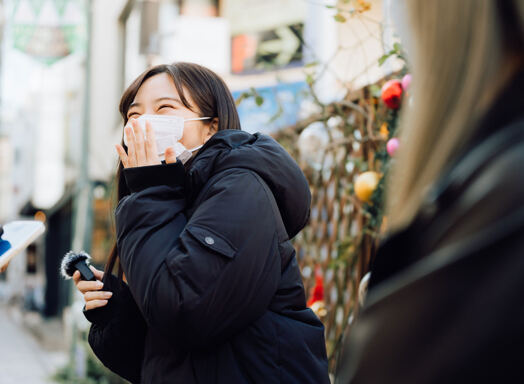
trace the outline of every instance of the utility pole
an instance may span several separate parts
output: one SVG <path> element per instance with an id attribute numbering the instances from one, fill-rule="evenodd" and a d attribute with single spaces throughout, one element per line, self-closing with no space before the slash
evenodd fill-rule
<path id="1" fill-rule="evenodd" d="M 83 250 L 90 253 L 91 238 L 93 217 L 92 208 L 92 186 L 89 177 L 89 146 L 90 108 L 91 86 L 91 67 L 92 33 L 92 19 L 93 9 L 92 0 L 86 0 L 86 25 L 87 45 L 85 63 L 84 105 L 83 112 L 83 121 L 81 129 L 81 153 L 79 175 L 76 185 L 73 217 L 74 223 L 74 229 L 72 245 L 72 249 L 75 251 Z"/>
<path id="2" fill-rule="evenodd" d="M 9 199 L 11 191 L 9 187 L 10 180 L 11 162 L 9 139 L 4 130 L 2 122 L 3 116 L 0 115 L 0 225 L 3 220 L 7 219 L 8 213 L 7 211 L 10 204 Z M 5 19 L 4 18 L 4 5 L 2 0 L 0 0 L 0 114 L 2 114 L 3 103 L 2 96 L 2 86 L 1 79 L 2 81 L 3 48 L 3 40 Z"/>
<path id="3" fill-rule="evenodd" d="M 92 207 L 92 186 L 89 177 L 89 143 L 91 80 L 91 66 L 93 11 L 93 0 L 86 0 L 86 29 L 87 41 L 84 78 L 85 79 L 84 90 L 84 97 L 83 120 L 81 130 L 81 152 L 79 172 L 75 189 L 75 193 L 73 209 L 73 230 L 72 249 L 75 251 L 83 250 L 90 253 L 93 216 Z M 85 347 L 78 340 L 80 335 L 78 325 L 73 319 L 72 326 L 72 340 L 70 352 L 70 360 L 73 364 L 75 377 L 80 378 L 85 378 L 87 374 L 86 355 Z M 78 300 L 79 296 L 75 294 L 75 289 L 71 283 L 72 297 Z"/>
<path id="4" fill-rule="evenodd" d="M 305 43 L 304 52 L 304 56 L 305 62 L 318 62 L 317 71 L 322 71 L 314 75 L 319 77 L 315 80 L 314 90 L 317 96 L 323 103 L 330 103 L 335 96 L 335 91 L 337 82 L 331 70 L 327 70 L 324 66 L 329 66 L 335 55 L 338 49 L 338 35 L 337 24 L 333 17 L 333 10 L 327 6 L 336 7 L 337 0 L 330 0 L 323 2 L 308 2 L 306 19 L 304 30 L 304 39 Z"/>

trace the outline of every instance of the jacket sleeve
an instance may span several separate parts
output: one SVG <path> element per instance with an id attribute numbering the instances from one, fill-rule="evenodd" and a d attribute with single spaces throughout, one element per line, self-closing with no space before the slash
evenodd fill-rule
<path id="1" fill-rule="evenodd" d="M 157 330 L 181 347 L 189 349 L 206 347 L 227 339 L 263 314 L 266 310 L 278 286 L 281 270 L 276 225 L 275 208 L 260 181 L 248 171 L 235 169 L 233 173 L 228 171 L 211 186 L 187 224 L 182 213 L 184 208 L 183 191 L 175 187 L 161 186 L 149 187 L 133 194 L 118 205 L 116 214 L 119 254 L 132 293 L 149 326 Z"/>
<path id="2" fill-rule="evenodd" d="M 90 310 L 84 312 L 85 317 L 92 323 L 89 333 L 88 341 L 93 351 L 103 364 L 112 371 L 133 383 L 139 383 L 140 380 L 146 330 L 146 324 L 126 284 L 110 274 L 105 274 L 104 279 L 104 289 L 114 293 L 106 306 Z"/>

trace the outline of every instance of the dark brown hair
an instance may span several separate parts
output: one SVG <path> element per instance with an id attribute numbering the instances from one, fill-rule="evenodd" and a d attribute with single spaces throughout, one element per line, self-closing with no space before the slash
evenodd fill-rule
<path id="1" fill-rule="evenodd" d="M 155 66 L 145 71 L 133 81 L 123 94 L 120 103 L 119 110 L 125 124 L 127 124 L 127 113 L 138 91 L 145 81 L 158 74 L 166 73 L 173 81 L 182 102 L 184 106 L 203 117 L 218 118 L 218 130 L 234 129 L 241 130 L 240 122 L 234 99 L 224 81 L 214 72 L 202 66 L 193 63 L 179 62 L 171 64 Z M 116 176 L 116 197 L 117 203 L 124 197 L 130 193 L 123 176 L 123 163 L 119 160 Z M 117 247 L 115 241 L 104 272 L 111 274 L 118 259 Z M 186 97 L 184 90 L 188 92 L 195 105 L 191 105 Z M 121 280 L 123 272 L 120 263 L 118 263 L 118 276 Z M 122 146 L 127 150 L 122 139 Z"/>

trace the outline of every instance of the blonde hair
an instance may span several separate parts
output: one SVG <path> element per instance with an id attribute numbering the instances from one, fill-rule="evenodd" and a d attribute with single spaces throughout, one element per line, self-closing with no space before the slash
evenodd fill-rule
<path id="1" fill-rule="evenodd" d="M 429 188 L 438 178 L 460 148 L 472 135 L 479 120 L 515 70 L 510 64 L 516 61 L 507 59 L 511 54 L 504 28 L 505 21 L 495 0 L 405 0 L 405 15 L 413 37 L 412 52 L 408 52 L 413 74 L 413 81 L 411 90 L 412 104 L 406 108 L 401 120 L 400 139 L 402 146 L 391 174 L 387 205 L 389 230 L 396 230 L 408 224 L 414 218 Z M 524 2 L 506 0 L 516 12 L 515 19 L 519 25 L 518 30 L 512 32 L 522 35 Z"/>

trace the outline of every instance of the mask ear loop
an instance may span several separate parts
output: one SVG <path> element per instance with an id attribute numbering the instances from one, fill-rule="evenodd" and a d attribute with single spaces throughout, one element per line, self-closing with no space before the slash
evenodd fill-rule
<path id="1" fill-rule="evenodd" d="M 194 118 L 184 119 L 184 123 L 186 121 L 193 121 L 204 120 L 211 119 L 211 117 L 200 117 L 198 118 Z"/>
<path id="2" fill-rule="evenodd" d="M 187 149 L 187 152 L 188 150 L 191 154 L 192 153 L 200 149 L 204 146 L 204 144 L 200 144 L 202 145 L 195 147 L 191 149 Z"/>
<path id="3" fill-rule="evenodd" d="M 198 150 L 202 148 L 205 144 L 200 144 L 202 145 L 189 149 L 186 148 L 184 152 L 181 155 L 181 160 L 183 164 L 184 164 L 191 159 L 193 153 Z M 184 119 L 184 122 L 189 121 L 195 121 L 211 119 L 211 117 L 201 117 L 197 118 L 194 118 Z"/>
<path id="4" fill-rule="evenodd" d="M 194 118 L 184 119 L 184 123 L 186 121 L 193 121 L 204 120 L 211 119 L 211 117 L 200 117 L 198 118 Z M 190 153 L 194 153 L 193 152 L 202 148 L 204 144 L 201 145 L 196 147 L 195 147 L 191 149 L 187 149 Z"/>

